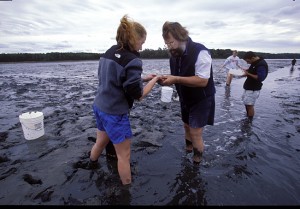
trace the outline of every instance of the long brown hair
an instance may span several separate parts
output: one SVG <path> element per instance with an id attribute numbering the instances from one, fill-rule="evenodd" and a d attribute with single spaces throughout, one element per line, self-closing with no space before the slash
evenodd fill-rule
<path id="1" fill-rule="evenodd" d="M 120 24 L 118 28 L 116 38 L 117 44 L 121 46 L 121 48 L 119 49 L 128 48 L 132 51 L 133 51 L 137 40 L 147 35 L 147 33 L 144 27 L 139 23 L 129 19 L 128 15 L 125 15 L 121 18 L 120 23 Z"/>

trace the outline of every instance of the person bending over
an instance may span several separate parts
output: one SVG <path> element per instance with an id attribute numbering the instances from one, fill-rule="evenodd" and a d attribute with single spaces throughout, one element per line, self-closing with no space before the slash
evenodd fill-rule
<path id="1" fill-rule="evenodd" d="M 186 151 L 193 152 L 193 162 L 197 164 L 200 163 L 204 149 L 204 144 L 202 135 L 204 126 L 214 124 L 215 104 L 215 89 L 213 77 L 212 60 L 209 49 L 202 44 L 194 42 L 189 36 L 187 31 L 179 22 L 170 22 L 166 21 L 162 28 L 162 35 L 167 48 L 171 56 L 169 61 L 170 65 L 171 75 L 162 76 L 158 82 L 162 85 L 175 85 L 179 98 L 181 110 L 181 115 L 185 132 Z"/>
<path id="2" fill-rule="evenodd" d="M 254 110 L 254 106 L 262 88 L 263 84 L 262 82 L 265 80 L 268 74 L 268 65 L 264 58 L 257 56 L 254 52 L 250 51 L 249 51 L 247 52 L 246 52 L 243 58 L 250 66 L 248 69 L 243 69 L 244 71 L 244 75 L 246 79 L 243 85 L 244 91 L 242 97 L 242 99 L 246 109 L 246 113 L 249 119 L 252 120 L 254 116 L 255 112 Z"/>

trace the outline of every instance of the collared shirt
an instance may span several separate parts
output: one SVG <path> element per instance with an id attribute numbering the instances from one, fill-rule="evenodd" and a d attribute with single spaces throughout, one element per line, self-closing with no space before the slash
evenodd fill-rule
<path id="1" fill-rule="evenodd" d="M 201 50 L 198 56 L 197 60 L 195 64 L 195 75 L 201 78 L 205 78 L 206 79 L 210 78 L 210 72 L 212 61 L 212 59 L 210 55 L 207 50 Z"/>

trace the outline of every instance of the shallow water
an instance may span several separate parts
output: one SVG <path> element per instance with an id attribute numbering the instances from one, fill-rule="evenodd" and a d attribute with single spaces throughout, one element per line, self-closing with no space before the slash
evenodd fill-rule
<path id="1" fill-rule="evenodd" d="M 132 141 L 132 164 L 133 182 L 129 190 L 123 189 L 120 185 L 115 163 L 101 157 L 99 161 L 102 167 L 95 171 L 83 169 L 79 164 L 88 159 L 88 153 L 95 140 L 95 123 L 91 107 L 97 85 L 97 69 L 98 61 L 38 63 L 22 63 L 0 64 L 0 143 L 1 147 L 0 156 L 0 205 L 9 204 L 94 205 L 120 204 L 141 205 L 299 205 L 300 201 L 299 175 L 300 171 L 300 121 L 299 69 L 296 65 L 294 72 L 290 72 L 290 60 L 267 60 L 270 70 L 255 107 L 255 116 L 252 123 L 246 120 L 244 107 L 241 101 L 243 78 L 234 77 L 230 88 L 225 87 L 225 72 L 219 69 L 224 60 L 214 60 L 213 65 L 216 88 L 216 104 L 215 125 L 206 127 L 204 132 L 205 152 L 201 166 L 194 166 L 191 161 L 191 155 L 184 152 L 184 134 L 180 119 L 179 105 L 176 100 L 166 104 L 160 101 L 160 88 L 158 84 L 146 99 L 135 104 L 131 112 L 131 121 L 134 134 Z M 28 111 L 40 111 L 44 113 L 45 136 L 36 140 L 28 141 L 24 139 L 18 115 Z M 144 60 L 144 74 L 152 73 L 168 74 L 168 60 Z"/>

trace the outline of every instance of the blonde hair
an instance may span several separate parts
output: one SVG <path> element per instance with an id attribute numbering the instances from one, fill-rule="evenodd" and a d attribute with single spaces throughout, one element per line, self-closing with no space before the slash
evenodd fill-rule
<path id="1" fill-rule="evenodd" d="M 134 47 L 138 39 L 140 39 L 147 35 L 147 33 L 144 27 L 139 23 L 129 19 L 128 15 L 125 15 L 121 18 L 120 23 L 120 24 L 118 28 L 116 38 L 117 44 L 121 46 L 121 48 L 119 49 L 128 48 L 132 51 L 134 50 Z"/>

